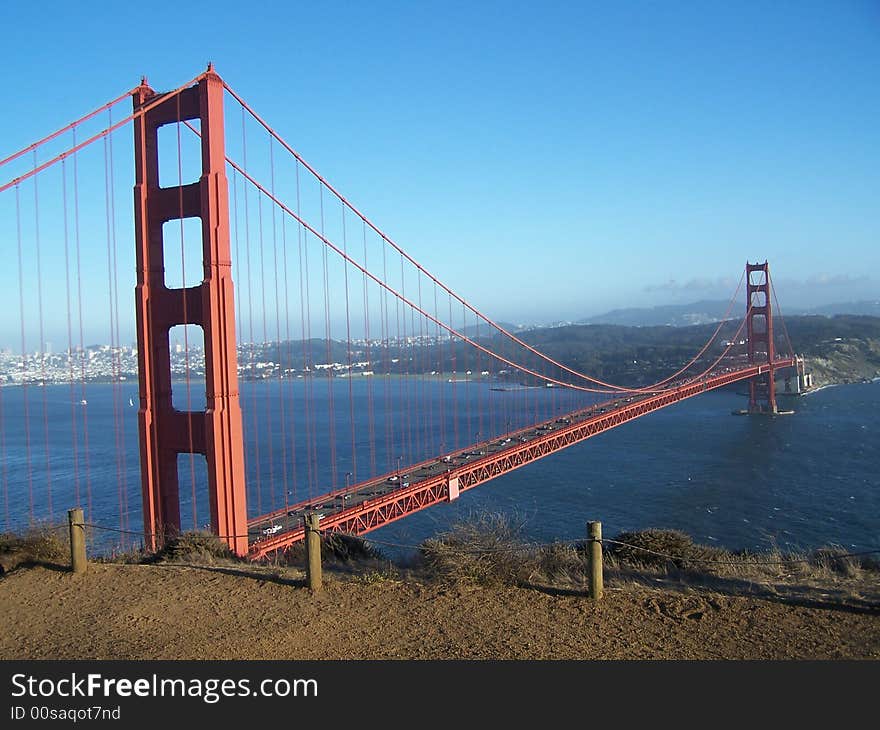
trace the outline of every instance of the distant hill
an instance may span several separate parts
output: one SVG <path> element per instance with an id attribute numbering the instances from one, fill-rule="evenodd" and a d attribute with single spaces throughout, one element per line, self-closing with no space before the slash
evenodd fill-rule
<path id="1" fill-rule="evenodd" d="M 730 302 L 716 301 L 701 301 L 696 303 L 681 305 L 668 305 L 645 308 L 633 308 L 617 309 L 601 314 L 579 320 L 577 324 L 605 324 L 625 326 L 690 326 L 720 321 L 726 312 Z M 730 316 L 740 315 L 739 310 L 735 310 Z"/>
<path id="2" fill-rule="evenodd" d="M 708 300 L 682 305 L 666 305 L 647 308 L 630 308 L 618 309 L 579 320 L 576 324 L 606 324 L 641 327 L 646 326 L 665 326 L 684 327 L 720 321 L 726 312 L 730 302 Z M 842 303 L 836 303 L 808 309 L 802 308 L 783 308 L 783 315 L 818 315 L 827 317 L 841 315 L 851 315 L 880 317 L 880 300 Z M 730 317 L 737 318 L 741 317 L 744 304 L 735 305 Z"/>
<path id="3" fill-rule="evenodd" d="M 800 313 L 809 314 L 814 314 L 826 316 L 847 315 L 856 315 L 880 317 L 880 300 L 866 301 L 844 303 L 838 303 L 826 305 L 808 310 Z"/>
<path id="4" fill-rule="evenodd" d="M 577 370 L 612 382 L 636 386 L 652 383 L 674 371 L 689 359 L 711 336 L 717 325 L 711 322 L 687 327 L 671 328 L 663 325 L 632 327 L 617 325 L 578 325 L 533 330 L 522 335 L 523 339 L 542 352 Z M 776 346 L 781 351 L 786 350 L 785 336 L 790 336 L 795 352 L 806 355 L 817 384 L 852 382 L 880 376 L 880 318 L 855 315 L 791 315 L 785 317 L 785 328 L 776 329 Z M 734 320 L 726 323 L 721 329 L 717 340 L 724 341 L 733 338 L 738 322 Z M 706 354 L 709 359 L 720 353 L 720 346 L 716 345 Z"/>
<path id="5" fill-rule="evenodd" d="M 496 329 L 485 323 L 469 325 L 459 330 L 463 334 L 468 337 L 492 337 L 499 333 Z M 497 322 L 500 326 L 509 332 L 516 332 L 521 330 L 522 326 L 504 322 Z"/>

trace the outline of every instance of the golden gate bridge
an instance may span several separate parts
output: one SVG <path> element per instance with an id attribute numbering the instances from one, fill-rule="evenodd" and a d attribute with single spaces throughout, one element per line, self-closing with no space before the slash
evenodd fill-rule
<path id="1" fill-rule="evenodd" d="M 0 234 L 7 252 L 0 305 L 18 325 L 3 384 L 20 386 L 23 408 L 10 413 L 0 387 L 0 452 L 6 524 L 10 525 L 10 489 L 27 490 L 28 520 L 52 514 L 59 454 L 70 463 L 73 500 L 86 503 L 91 523 L 92 488 L 100 477 L 117 483 L 120 533 L 137 532 L 129 522 L 126 414 L 124 332 L 135 332 L 138 388 L 138 440 L 144 545 L 152 549 L 199 520 L 199 504 L 207 501 L 208 525 L 240 556 L 263 557 L 304 539 L 304 517 L 318 511 L 323 530 L 363 534 L 438 503 L 455 500 L 462 492 L 622 424 L 691 397 L 744 380 L 749 384 L 749 414 L 777 414 L 775 374 L 799 364 L 780 315 L 767 262 L 747 264 L 725 316 L 703 346 L 660 381 L 627 385 L 594 376 L 543 352 L 479 310 L 425 268 L 339 192 L 210 67 L 170 93 L 157 93 L 143 80 L 137 87 L 0 161 Z M 89 420 L 88 393 L 101 357 L 113 392 L 113 453 L 97 458 L 90 449 L 98 435 Z M 52 382 L 68 389 L 69 412 L 58 434 Z M 122 180 L 134 190 L 133 212 L 117 191 Z M 66 342 L 59 353 L 46 335 L 54 326 Z M 87 343 L 102 333 L 107 344 L 98 355 Z M 731 316 L 741 294 L 746 299 L 742 319 Z M 21 449 L 17 467 L 8 458 L 13 441 Z M 203 457 L 204 480 L 196 475 L 196 455 Z M 133 291 L 135 308 L 122 304 Z M 242 381 L 266 386 L 242 389 Z"/>

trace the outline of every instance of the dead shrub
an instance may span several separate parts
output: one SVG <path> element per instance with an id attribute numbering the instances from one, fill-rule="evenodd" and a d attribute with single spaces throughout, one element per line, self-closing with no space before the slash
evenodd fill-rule
<path id="1" fill-rule="evenodd" d="M 0 576 L 18 568 L 39 565 L 68 565 L 70 560 L 69 539 L 66 532 L 48 527 L 32 527 L 22 535 L 8 533 L 0 534 Z"/>
<path id="2" fill-rule="evenodd" d="M 322 561 L 325 565 L 340 564 L 348 565 L 357 564 L 364 564 L 373 565 L 380 562 L 387 562 L 387 558 L 383 554 L 380 549 L 358 536 L 345 533 L 331 532 L 321 535 L 321 549 Z M 306 562 L 306 551 L 304 542 L 299 542 L 275 553 L 267 557 L 263 562 L 280 567 L 303 567 Z"/>
<path id="3" fill-rule="evenodd" d="M 690 536 L 683 532 L 676 530 L 647 529 L 642 531 L 621 533 L 606 548 L 608 553 L 622 565 L 644 568 L 671 569 L 691 569 L 704 568 L 711 563 L 701 561 L 723 560 L 729 558 L 730 554 L 722 549 L 696 544 Z"/>
<path id="4" fill-rule="evenodd" d="M 589 578 L 589 567 L 587 553 L 582 544 L 570 545 L 563 543 L 552 543 L 538 547 L 536 553 L 536 567 L 532 579 L 539 579 L 551 586 L 582 587 L 588 584 Z"/>
<path id="5" fill-rule="evenodd" d="M 361 537 L 344 533 L 333 532 L 321 536 L 321 543 L 322 553 L 333 559 L 346 563 L 355 562 L 373 562 L 385 559 L 381 551 L 376 547 Z"/>
<path id="6" fill-rule="evenodd" d="M 163 562 L 212 564 L 239 560 L 226 543 L 214 534 L 202 531 L 192 531 L 183 533 L 167 541 L 162 548 L 152 556 L 152 561 Z"/>
<path id="7" fill-rule="evenodd" d="M 419 563 L 429 576 L 442 579 L 470 581 L 485 585 L 517 585 L 526 582 L 536 567 L 534 550 L 527 547 L 521 540 L 519 527 L 513 524 L 508 516 L 497 514 L 484 514 L 453 525 L 450 530 L 422 543 L 419 550 Z"/>
<path id="8" fill-rule="evenodd" d="M 825 546 L 814 551 L 810 557 L 810 564 L 827 571 L 848 577 L 856 577 L 862 568 L 862 562 L 858 556 L 850 556 L 846 550 L 837 546 Z"/>

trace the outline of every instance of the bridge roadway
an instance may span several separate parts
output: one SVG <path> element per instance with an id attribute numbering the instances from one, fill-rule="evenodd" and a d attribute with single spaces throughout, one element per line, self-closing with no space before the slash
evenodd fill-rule
<path id="1" fill-rule="evenodd" d="M 304 540 L 303 516 L 312 510 L 320 514 L 322 531 L 336 531 L 359 535 L 369 532 L 427 507 L 457 498 L 460 493 L 572 445 L 639 417 L 694 396 L 766 372 L 771 365 L 765 364 L 719 369 L 696 381 L 685 380 L 671 388 L 655 394 L 637 394 L 604 402 L 464 449 L 408 467 L 401 473 L 387 474 L 334 491 L 316 499 L 292 505 L 249 521 L 249 557 L 259 558 Z M 774 360 L 772 370 L 795 366 L 794 358 Z"/>

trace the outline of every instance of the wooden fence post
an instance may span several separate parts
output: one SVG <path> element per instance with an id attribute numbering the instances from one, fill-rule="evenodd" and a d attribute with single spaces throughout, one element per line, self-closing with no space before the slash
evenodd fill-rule
<path id="1" fill-rule="evenodd" d="M 72 572 L 76 574 L 85 573 L 87 568 L 84 516 L 82 508 L 73 508 L 68 511 L 69 533 L 70 543 L 71 565 Z"/>
<path id="2" fill-rule="evenodd" d="M 307 513 L 304 518 L 306 537 L 306 554 L 307 560 L 306 569 L 308 588 L 314 592 L 322 591 L 322 575 L 320 529 L 320 515 L 316 513 Z"/>
<path id="3" fill-rule="evenodd" d="M 588 522 L 588 551 L 590 578 L 590 597 L 594 600 L 600 600 L 603 595 L 603 571 L 602 548 L 602 535 L 601 522 Z"/>

